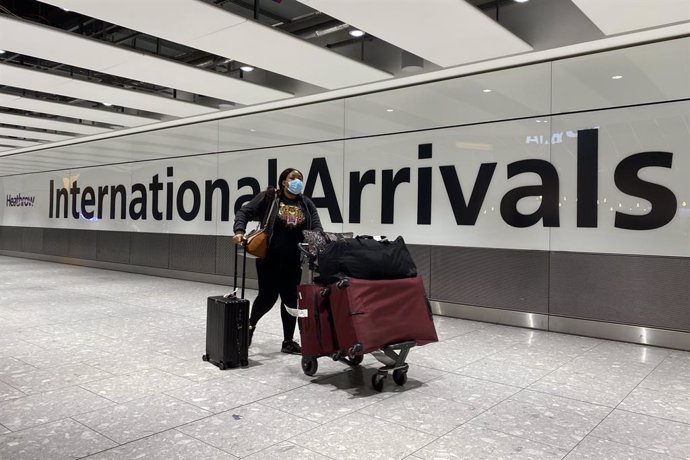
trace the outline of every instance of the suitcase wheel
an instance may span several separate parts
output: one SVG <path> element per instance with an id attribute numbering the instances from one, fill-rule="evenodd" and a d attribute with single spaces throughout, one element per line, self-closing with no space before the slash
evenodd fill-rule
<path id="1" fill-rule="evenodd" d="M 222 370 L 228 369 L 227 368 L 227 367 L 224 362 L 220 361 L 218 365 L 218 367 Z"/>
<path id="2" fill-rule="evenodd" d="M 407 381 L 407 370 L 405 369 L 398 369 L 393 372 L 393 379 L 396 384 L 400 386 L 404 385 Z"/>
<path id="3" fill-rule="evenodd" d="M 348 351 L 349 356 L 352 357 L 361 353 L 364 349 L 363 345 L 361 343 L 357 343 L 350 347 Z"/>
<path id="4" fill-rule="evenodd" d="M 343 289 L 349 287 L 350 283 L 350 282 L 348 278 L 344 278 L 339 281 L 336 284 L 338 288 Z"/>
<path id="5" fill-rule="evenodd" d="M 202 359 L 204 362 L 208 362 L 209 360 L 209 359 L 208 355 L 204 354 L 203 356 L 202 354 Z"/>
<path id="6" fill-rule="evenodd" d="M 301 362 L 302 369 L 305 375 L 310 376 L 315 375 L 318 369 L 318 360 L 314 357 L 303 356 Z"/>
<path id="7" fill-rule="evenodd" d="M 240 363 L 241 367 L 247 367 L 249 365 L 248 360 L 241 360 Z"/>
<path id="8" fill-rule="evenodd" d="M 381 392 L 383 388 L 385 377 L 386 379 L 386 374 L 381 374 L 377 373 L 372 376 L 372 385 L 375 390 L 379 392 Z"/>
<path id="9" fill-rule="evenodd" d="M 363 360 L 363 356 L 361 355 L 357 355 L 350 358 L 348 358 L 350 364 L 355 366 L 361 364 Z"/>

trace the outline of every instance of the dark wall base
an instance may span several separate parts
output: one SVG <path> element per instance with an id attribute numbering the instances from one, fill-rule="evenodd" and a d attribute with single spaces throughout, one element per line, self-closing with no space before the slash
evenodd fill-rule
<path id="1" fill-rule="evenodd" d="M 432 300 L 442 303 L 497 310 L 493 317 L 499 318 L 513 312 L 684 332 L 690 332 L 690 275 L 690 258 L 499 249 L 408 245 Z M 0 254 L 35 258 L 82 265 L 230 285 L 234 271 L 233 246 L 230 236 L 189 235 L 15 227 L 0 227 Z M 248 258 L 247 273 L 248 287 L 256 287 L 256 270 L 254 260 Z M 303 281 L 310 278 L 305 271 Z"/>

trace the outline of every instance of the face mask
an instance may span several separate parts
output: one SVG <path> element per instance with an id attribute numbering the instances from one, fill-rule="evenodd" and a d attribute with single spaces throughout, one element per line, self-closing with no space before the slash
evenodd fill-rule
<path id="1" fill-rule="evenodd" d="M 296 195 L 298 195 L 302 193 L 304 186 L 303 182 L 299 179 L 296 178 L 288 182 L 288 191 Z"/>

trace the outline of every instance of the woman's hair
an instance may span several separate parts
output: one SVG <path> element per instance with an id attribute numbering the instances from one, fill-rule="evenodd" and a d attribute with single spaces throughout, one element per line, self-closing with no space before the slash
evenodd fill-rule
<path id="1" fill-rule="evenodd" d="M 277 186 L 269 186 L 266 191 L 275 193 L 277 191 L 278 195 L 283 195 L 283 190 L 282 184 L 287 178 L 287 177 L 292 171 L 297 171 L 303 179 L 303 175 L 301 171 L 295 168 L 287 168 L 281 172 L 278 178 L 278 182 Z"/>

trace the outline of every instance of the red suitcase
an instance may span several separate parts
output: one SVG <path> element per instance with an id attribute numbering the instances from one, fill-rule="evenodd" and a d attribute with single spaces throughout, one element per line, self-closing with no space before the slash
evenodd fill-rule
<path id="1" fill-rule="evenodd" d="M 302 351 L 302 356 L 313 357 L 318 357 L 331 355 L 336 353 L 338 349 L 333 332 L 333 319 L 326 302 L 322 294 L 325 288 L 321 285 L 315 284 L 305 284 L 299 286 L 299 309 L 306 309 L 308 312 L 306 317 L 300 317 L 298 321 L 300 332 Z"/>
<path id="2" fill-rule="evenodd" d="M 412 341 L 418 346 L 438 341 L 430 307 L 421 277 L 414 277 L 391 280 L 368 280 L 349 278 L 330 287 L 330 302 L 335 322 L 335 331 L 340 348 L 350 354 L 362 354 L 381 349 L 389 345 Z"/>

